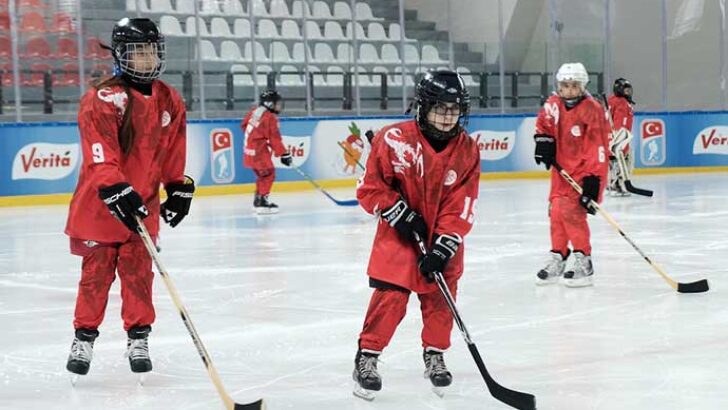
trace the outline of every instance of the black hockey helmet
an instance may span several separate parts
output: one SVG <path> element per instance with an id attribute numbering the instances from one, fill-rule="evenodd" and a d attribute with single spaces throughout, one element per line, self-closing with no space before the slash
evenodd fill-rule
<path id="1" fill-rule="evenodd" d="M 446 140 L 456 137 L 464 128 L 467 124 L 470 106 L 470 96 L 462 78 L 457 72 L 445 69 L 429 70 L 421 79 L 416 86 L 414 102 L 415 115 L 420 129 L 425 136 L 439 140 Z M 442 103 L 455 103 L 459 109 L 459 118 L 455 126 L 450 131 L 441 131 L 428 121 L 428 113 L 436 106 Z"/>
<path id="2" fill-rule="evenodd" d="M 619 78 L 615 80 L 613 87 L 613 93 L 617 96 L 625 98 L 632 104 L 635 104 L 632 98 L 633 94 L 633 88 L 631 84 L 627 79 L 623 78 Z"/>
<path id="3" fill-rule="evenodd" d="M 270 111 L 277 114 L 281 112 L 275 109 L 276 103 L 283 100 L 282 96 L 275 90 L 268 89 L 262 92 L 259 98 L 259 105 L 264 107 Z"/>
<path id="4" fill-rule="evenodd" d="M 166 68 L 166 54 L 164 37 L 154 22 L 147 18 L 123 18 L 116 23 L 112 31 L 111 51 L 115 61 L 115 74 L 124 74 L 134 81 L 141 83 L 148 83 L 160 76 Z M 149 58 L 151 54 L 157 61 L 150 61 L 142 67 L 137 66 L 137 59 L 141 57 L 142 61 Z"/>

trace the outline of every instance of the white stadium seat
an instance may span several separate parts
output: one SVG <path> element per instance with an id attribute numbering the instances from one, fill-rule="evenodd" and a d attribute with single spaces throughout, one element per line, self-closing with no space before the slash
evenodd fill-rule
<path id="1" fill-rule="evenodd" d="M 387 41 L 389 40 L 386 33 L 384 28 L 381 23 L 375 22 L 371 22 L 368 26 L 368 39 L 372 40 Z"/>
<path id="2" fill-rule="evenodd" d="M 256 41 L 255 44 L 255 54 L 256 61 L 261 62 L 265 62 L 269 61 L 269 59 L 262 44 Z M 244 50 L 244 57 L 246 61 L 253 61 L 252 50 L 252 46 L 253 42 L 249 41 L 245 43 Z"/>
<path id="3" fill-rule="evenodd" d="M 288 73 L 281 73 L 279 76 L 279 80 L 276 85 L 287 86 L 302 86 L 305 84 L 301 75 L 297 74 L 289 73 L 298 70 L 296 67 L 289 65 L 283 65 L 279 71 L 282 72 L 290 72 Z"/>
<path id="4" fill-rule="evenodd" d="M 140 11 L 146 13 L 150 12 L 150 10 L 148 4 L 148 0 L 139 0 L 140 6 Z M 136 11 L 136 0 L 126 0 L 126 10 L 129 11 Z"/>
<path id="5" fill-rule="evenodd" d="M 405 44 L 404 47 L 404 61 L 407 63 L 418 63 L 420 62 L 419 53 L 417 49 L 414 45 L 410 44 Z"/>
<path id="6" fill-rule="evenodd" d="M 351 45 L 347 43 L 342 43 L 337 45 L 337 62 L 344 64 L 353 64 L 353 49 Z"/>
<path id="7" fill-rule="evenodd" d="M 336 19 L 347 20 L 351 20 L 352 16 L 351 9 L 348 3 L 342 1 L 338 1 L 334 4 L 333 13 L 333 17 Z"/>
<path id="8" fill-rule="evenodd" d="M 356 15 L 356 20 L 384 20 L 381 18 L 375 18 L 372 13 L 370 6 L 366 3 L 362 2 L 357 2 L 355 7 Z"/>
<path id="9" fill-rule="evenodd" d="M 222 13 L 227 16 L 243 16 L 247 15 L 240 1 L 241 0 L 224 0 L 221 5 Z"/>
<path id="10" fill-rule="evenodd" d="M 358 21 L 356 24 L 356 35 L 358 40 L 367 39 L 367 37 L 363 27 Z M 352 28 L 352 24 L 353 23 L 349 22 L 346 25 L 346 38 L 352 39 L 353 37 Z"/>
<path id="11" fill-rule="evenodd" d="M 395 63 L 400 61 L 398 49 L 396 45 L 392 44 L 383 44 L 381 48 L 381 61 L 387 63 Z"/>
<path id="12" fill-rule="evenodd" d="M 368 43 L 360 44 L 359 58 L 359 62 L 367 64 L 375 63 L 379 63 L 380 61 L 377 51 L 374 45 Z"/>
<path id="13" fill-rule="evenodd" d="M 243 61 L 243 57 L 238 46 L 234 41 L 226 40 L 221 43 L 220 60 L 227 61 Z"/>
<path id="14" fill-rule="evenodd" d="M 233 73 L 233 81 L 234 85 L 239 86 L 253 86 L 252 77 L 249 67 L 245 65 L 239 64 L 232 64 L 229 71 Z"/>
<path id="15" fill-rule="evenodd" d="M 297 22 L 293 20 L 283 20 L 281 28 L 281 36 L 282 38 L 299 40 L 302 39 L 301 33 Z"/>
<path id="16" fill-rule="evenodd" d="M 305 61 L 304 52 L 304 43 L 295 43 L 293 47 L 292 54 L 293 60 L 299 62 Z M 313 61 L 313 57 L 311 53 L 310 47 L 306 47 L 309 61 Z"/>
<path id="17" fill-rule="evenodd" d="M 278 38 L 279 36 L 276 25 L 272 20 L 266 19 L 258 20 L 258 36 L 261 38 Z"/>
<path id="18" fill-rule="evenodd" d="M 186 29 L 187 35 L 191 36 L 195 36 L 196 34 L 195 16 L 189 16 L 186 21 Z M 202 17 L 198 17 L 198 21 L 200 30 L 200 36 L 205 37 L 209 37 L 210 35 L 207 28 L 205 21 Z"/>
<path id="19" fill-rule="evenodd" d="M 313 13 L 312 17 L 319 19 L 334 19 L 327 4 L 324 1 L 318 0 L 313 3 Z"/>
<path id="20" fill-rule="evenodd" d="M 194 0 L 176 0 L 176 11 L 178 14 L 193 15 L 195 14 L 195 5 Z"/>
<path id="21" fill-rule="evenodd" d="M 335 59 L 331 47 L 326 43 L 316 43 L 314 47 L 314 61 L 317 63 L 322 63 L 331 64 L 335 62 Z"/>
<path id="22" fill-rule="evenodd" d="M 437 48 L 431 45 L 425 44 L 422 48 L 422 62 L 428 64 L 436 64 L 447 63 L 447 61 L 440 58 Z"/>
<path id="23" fill-rule="evenodd" d="M 480 82 L 477 76 L 469 75 L 472 73 L 471 72 L 468 68 L 464 67 L 458 67 L 457 66 L 456 71 L 461 74 L 464 82 L 466 86 L 479 86 Z"/>
<path id="24" fill-rule="evenodd" d="M 268 12 L 263 1 L 264 0 L 250 0 L 248 4 L 249 9 L 249 13 L 253 14 L 256 16 L 267 16 Z M 251 6 L 252 3 L 252 8 Z"/>
<path id="25" fill-rule="evenodd" d="M 285 0 L 272 0 L 270 3 L 270 15 L 274 17 L 285 18 L 291 17 L 290 16 L 289 10 Z"/>
<path id="26" fill-rule="evenodd" d="M 150 4 L 149 11 L 153 13 L 173 13 L 174 11 L 171 4 L 171 0 L 150 0 Z"/>
<path id="27" fill-rule="evenodd" d="M 337 22 L 333 21 L 326 21 L 324 28 L 324 38 L 331 40 L 345 40 L 346 38 L 343 33 L 341 25 Z"/>
<path id="28" fill-rule="evenodd" d="M 182 30 L 181 25 L 178 19 L 173 16 L 165 15 L 160 18 L 160 29 L 163 35 L 168 36 L 185 36 L 185 34 Z"/>
<path id="29" fill-rule="evenodd" d="M 212 42 L 208 40 L 201 40 L 200 45 L 200 49 L 201 51 L 199 55 L 202 57 L 202 60 L 211 61 L 215 61 L 219 60 L 214 46 Z"/>
<path id="30" fill-rule="evenodd" d="M 315 21 L 307 20 L 306 27 L 306 33 L 307 37 L 309 40 L 314 39 L 319 39 L 323 38 L 318 23 Z"/>
<path id="31" fill-rule="evenodd" d="M 332 86 L 343 86 L 343 81 L 344 77 L 343 75 L 344 71 L 341 67 L 337 66 L 329 66 L 327 69 L 326 81 L 327 85 Z"/>
<path id="32" fill-rule="evenodd" d="M 218 0 L 199 0 L 199 14 L 210 15 L 212 14 L 217 15 L 222 14 L 218 4 Z"/>
<path id="33" fill-rule="evenodd" d="M 240 38 L 250 38 L 251 34 L 250 23 L 248 19 L 237 18 L 234 23 L 234 36 Z"/>
<path id="34" fill-rule="evenodd" d="M 295 0 L 293 3 L 291 11 L 291 16 L 295 18 L 302 18 L 303 16 L 302 12 L 303 6 L 303 0 Z M 307 12 L 307 17 L 311 17 L 311 13 L 310 8 L 307 1 L 306 1 L 305 5 Z"/>
<path id="35" fill-rule="evenodd" d="M 211 21 L 210 32 L 213 37 L 233 37 L 228 24 L 224 18 L 218 17 L 214 17 Z"/>
<path id="36" fill-rule="evenodd" d="M 291 59 L 287 45 L 285 43 L 276 41 L 271 44 L 271 51 L 270 55 L 271 59 L 274 63 L 289 62 L 291 61 Z"/>

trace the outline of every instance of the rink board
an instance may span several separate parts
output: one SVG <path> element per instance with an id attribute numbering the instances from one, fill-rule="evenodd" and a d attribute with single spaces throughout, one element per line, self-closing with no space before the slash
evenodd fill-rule
<path id="1" fill-rule="evenodd" d="M 78 175 L 81 153 L 76 122 L 54 123 L 0 124 L 0 197 L 36 195 L 68 194 L 74 190 Z M 633 128 L 636 168 L 653 169 L 720 167 L 728 166 L 728 112 L 637 113 Z M 343 185 L 361 175 L 362 170 L 357 161 L 364 165 L 369 151 L 364 132 L 408 119 L 408 117 L 346 117 L 282 118 L 280 122 L 285 144 L 293 154 L 295 164 L 314 179 L 327 181 L 335 187 L 338 180 Z M 227 120 L 193 120 L 189 122 L 186 172 L 209 191 L 223 193 L 230 186 L 255 182 L 254 173 L 242 165 L 244 136 L 237 119 Z M 471 136 L 479 142 L 482 172 L 529 174 L 539 170 L 532 158 L 535 117 L 531 115 L 472 115 L 468 125 Z M 277 181 L 302 181 L 301 176 L 293 170 L 287 169 L 274 160 L 277 168 Z"/>

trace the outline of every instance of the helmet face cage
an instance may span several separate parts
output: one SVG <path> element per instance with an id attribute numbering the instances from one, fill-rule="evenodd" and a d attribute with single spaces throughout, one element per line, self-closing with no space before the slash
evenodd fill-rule
<path id="1" fill-rule="evenodd" d="M 467 125 L 470 106 L 470 97 L 462 79 L 458 74 L 448 70 L 428 73 L 418 84 L 416 90 L 415 102 L 416 108 L 416 118 L 421 130 L 426 136 L 439 140 L 446 140 L 456 137 Z M 434 124 L 445 123 L 445 115 L 458 115 L 457 123 L 450 130 L 444 131 L 437 128 Z M 453 103 L 455 107 L 447 108 L 445 103 Z M 429 115 L 433 109 L 435 110 L 432 121 Z"/>
<path id="2" fill-rule="evenodd" d="M 626 98 L 632 103 L 633 89 L 631 83 L 627 80 L 623 78 L 618 78 L 615 82 L 613 87 L 613 91 L 615 95 Z"/>
<path id="3" fill-rule="evenodd" d="M 166 68 L 166 49 L 164 39 L 160 39 L 155 42 L 119 42 L 114 50 L 114 56 L 121 72 L 135 80 L 142 83 L 148 83 L 155 79 L 159 78 Z"/>
<path id="4" fill-rule="evenodd" d="M 265 90 L 260 96 L 260 105 L 265 107 L 270 111 L 276 113 L 280 113 L 284 108 L 284 101 L 281 96 L 277 91 L 273 90 Z M 281 109 L 276 111 L 276 103 L 281 102 Z"/>

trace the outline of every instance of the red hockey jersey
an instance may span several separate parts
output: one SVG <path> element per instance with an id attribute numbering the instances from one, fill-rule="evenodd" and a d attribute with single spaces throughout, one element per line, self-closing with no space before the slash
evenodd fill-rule
<path id="1" fill-rule="evenodd" d="M 445 149 L 437 154 L 421 133 L 415 121 L 411 120 L 386 127 L 379 131 L 373 142 L 365 173 L 361 178 L 357 190 L 357 197 L 364 210 L 374 215 L 391 206 L 401 197 L 414 210 L 421 214 L 427 225 L 430 236 L 426 243 L 430 244 L 434 234 L 455 233 L 464 238 L 473 225 L 475 204 L 478 197 L 480 168 L 480 157 L 475 141 L 464 132 L 451 141 Z M 417 267 L 420 252 L 412 241 L 402 239 L 394 228 L 379 219 L 368 266 L 368 275 L 373 278 L 405 288 L 418 293 L 428 293 L 438 290 L 435 284 L 427 283 Z M 464 243 L 448 264 L 444 274 L 449 278 L 459 278 L 463 272 L 463 256 L 465 248 Z"/>
<path id="2" fill-rule="evenodd" d="M 608 164 L 608 148 L 610 128 L 603 109 L 597 100 L 588 95 L 572 109 L 567 111 L 562 99 L 556 95 L 552 95 L 545 103 L 539 112 L 536 124 L 536 133 L 550 135 L 556 138 L 556 160 L 580 185 L 584 176 L 593 175 L 600 177 L 601 181 L 599 201 L 601 201 L 601 194 L 607 182 Z M 550 200 L 556 197 L 563 196 L 578 198 L 579 194 L 561 177 L 556 169 L 552 167 Z"/>
<path id="3" fill-rule="evenodd" d="M 99 197 L 98 188 L 122 182 L 128 182 L 142 198 L 151 215 L 144 220 L 151 235 L 156 236 L 159 229 L 160 200 L 159 195 L 160 183 L 183 182 L 186 154 L 186 112 L 184 104 L 176 90 L 159 80 L 155 80 L 152 85 L 152 96 L 145 96 L 136 90 L 130 89 L 134 99 L 132 117 L 135 133 L 135 140 L 131 151 L 127 156 L 122 153 L 117 139 L 128 97 L 122 86 L 115 86 L 98 89 L 92 87 L 82 98 L 79 109 L 78 121 L 83 157 L 78 183 L 72 199 L 65 231 L 69 237 L 106 243 L 127 241 L 132 234 L 124 225 L 113 217 L 107 207 Z"/>
<path id="4" fill-rule="evenodd" d="M 254 169 L 269 169 L 274 168 L 271 158 L 271 151 L 277 156 L 283 155 L 287 150 L 283 144 L 279 128 L 279 122 L 277 116 L 264 107 L 259 106 L 248 112 L 241 123 L 241 127 L 245 136 L 244 161 L 244 166 Z"/>
<path id="5" fill-rule="evenodd" d="M 626 98 L 613 95 L 608 98 L 608 103 L 614 126 L 614 132 L 618 132 L 621 128 L 625 128 L 631 132 L 632 130 L 634 115 L 633 107 Z M 625 154 L 630 151 L 630 146 L 628 143 L 623 150 Z"/>

